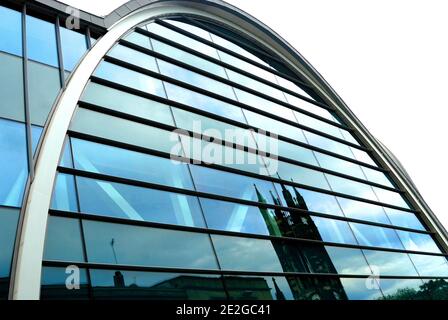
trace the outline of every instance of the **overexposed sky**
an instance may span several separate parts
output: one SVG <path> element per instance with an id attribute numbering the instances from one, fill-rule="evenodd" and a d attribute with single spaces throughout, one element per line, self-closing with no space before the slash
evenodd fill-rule
<path id="1" fill-rule="evenodd" d="M 445 199 L 448 195 L 448 189 L 445 185 L 448 180 L 447 166 L 448 162 L 448 102 L 444 96 L 448 89 L 448 17 L 448 0 L 337 0 L 275 0 L 228 0 L 227 2 L 244 10 L 269 26 L 296 48 L 325 78 L 375 137 L 382 141 L 401 161 L 431 208 L 448 229 L 448 213 L 445 208 Z M 63 1 L 81 9 L 101 15 L 106 14 L 126 1 L 120 0 L 94 1 L 88 0 L 67 0 Z"/>

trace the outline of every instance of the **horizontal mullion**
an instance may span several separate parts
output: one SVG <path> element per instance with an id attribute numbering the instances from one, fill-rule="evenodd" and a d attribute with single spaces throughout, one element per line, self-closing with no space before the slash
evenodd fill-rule
<path id="1" fill-rule="evenodd" d="M 44 260 L 42 263 L 44 267 L 66 267 L 70 265 L 75 265 L 81 268 L 88 269 L 109 270 L 132 271 L 153 272 L 176 273 L 203 274 L 223 275 L 260 276 L 285 276 L 308 277 L 337 278 L 359 278 L 363 279 L 371 277 L 371 275 L 341 274 L 327 273 L 316 273 L 294 272 L 271 272 L 249 271 L 218 270 L 216 269 L 188 269 L 165 267 L 153 267 L 133 265 L 121 265 L 98 263 L 68 261 Z M 424 276 L 380 276 L 377 278 L 384 279 L 448 279 L 448 277 Z"/>
<path id="2" fill-rule="evenodd" d="M 245 146 L 212 137 L 181 128 L 165 124 L 118 111 L 92 104 L 80 101 L 78 104 L 82 108 L 106 114 L 135 122 L 169 131 L 174 131 L 179 129 L 183 130 L 179 134 L 189 133 L 185 136 L 192 138 L 197 138 L 207 142 L 229 147 L 249 153 L 266 157 L 270 154 L 270 158 L 274 158 L 280 161 L 288 163 L 320 172 L 332 175 L 380 188 L 395 192 L 404 194 L 405 191 L 366 180 L 355 177 L 342 173 L 306 163 L 296 160 L 281 156 L 268 152 L 261 151 Z"/>
<path id="3" fill-rule="evenodd" d="M 299 94 L 278 84 L 274 83 L 227 63 L 220 60 L 204 54 L 193 49 L 148 31 L 143 30 L 146 36 L 160 41 L 206 60 L 223 67 L 229 69 L 263 83 L 279 90 L 295 96 L 311 104 L 310 99 Z M 328 123 L 347 130 L 351 130 L 350 128 L 344 125 L 320 116 L 296 106 L 289 104 L 289 108 Z M 128 47 L 147 54 L 159 54 L 163 60 L 166 56 L 153 50 L 143 47 L 123 39 L 119 42 Z M 315 106 L 328 110 L 330 113 L 335 111 L 329 107 L 324 108 L 320 105 L 313 103 Z"/>
<path id="4" fill-rule="evenodd" d="M 111 63 L 142 74 L 162 80 L 205 95 L 242 108 L 276 120 L 321 136 L 340 143 L 363 151 L 368 153 L 372 151 L 368 148 L 355 144 L 320 131 L 300 124 L 290 120 L 277 116 L 273 114 L 256 108 L 224 96 L 178 80 L 156 72 L 135 65 L 110 56 L 105 56 L 104 60 Z"/>
<path id="5" fill-rule="evenodd" d="M 166 230 L 172 230 L 205 234 L 254 239 L 288 243 L 301 243 L 319 246 L 325 246 L 364 250 L 372 250 L 377 251 L 425 255 L 432 256 L 439 256 L 448 257 L 448 254 L 417 251 L 379 247 L 360 245 L 329 242 L 311 239 L 290 237 L 285 237 L 229 231 L 196 227 L 167 224 L 145 221 L 138 221 L 127 219 L 91 214 L 80 212 L 68 212 L 56 210 L 50 210 L 49 214 L 54 216 L 72 219 L 78 219 L 133 226 L 139 226 L 151 228 L 156 228 Z"/>
<path id="6" fill-rule="evenodd" d="M 218 115 L 187 105 L 159 96 L 155 95 L 114 82 L 95 76 L 91 76 L 90 80 L 95 83 L 103 85 L 122 91 L 145 98 L 166 104 L 194 113 L 219 121 L 223 122 L 246 129 L 258 131 L 260 130 L 267 131 L 262 129 Z M 386 169 L 374 166 L 370 164 L 329 151 L 315 146 L 298 141 L 292 139 L 284 136 L 275 134 L 279 140 L 308 149 L 318 152 L 365 167 L 384 173 L 389 173 L 390 171 Z"/>

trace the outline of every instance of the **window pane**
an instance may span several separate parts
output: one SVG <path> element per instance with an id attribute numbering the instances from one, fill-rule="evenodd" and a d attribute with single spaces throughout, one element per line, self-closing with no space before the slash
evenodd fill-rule
<path id="1" fill-rule="evenodd" d="M 396 230 L 406 250 L 415 251 L 419 251 L 437 253 L 442 253 L 438 247 L 433 239 L 430 235 L 399 230 Z"/>
<path id="2" fill-rule="evenodd" d="M 27 37 L 27 42 L 28 58 L 35 61 L 44 63 L 55 67 L 59 66 L 57 54 L 56 41 L 56 35 L 55 24 L 29 16 L 26 17 Z"/>
<path id="3" fill-rule="evenodd" d="M 72 272 L 66 273 L 66 268 L 60 268 L 44 267 L 42 271 L 42 275 L 41 300 L 86 300 L 89 298 L 88 289 L 88 282 L 87 271 L 84 269 L 79 269 L 80 281 L 80 289 L 76 290 L 69 290 L 66 285 L 67 277 L 74 273 Z"/>
<path id="4" fill-rule="evenodd" d="M 0 300 L 7 299 L 9 287 L 9 280 L 11 264 L 13 253 L 16 235 L 16 231 L 18 222 L 19 214 L 19 210 L 7 208 L 0 207 L 0 246 L 3 250 L 0 250 Z"/>
<path id="5" fill-rule="evenodd" d="M 122 184 L 77 177 L 78 188 L 79 192 L 81 212 L 103 216 L 161 223 L 188 226 L 205 227 L 199 204 L 197 198 L 190 196 Z"/>
<path id="6" fill-rule="evenodd" d="M 289 103 L 299 108 L 312 113 L 314 114 L 333 121 L 338 123 L 333 116 L 329 111 L 323 108 L 306 101 L 294 96 L 287 93 L 285 93 L 287 99 Z M 307 96 L 307 94 L 304 95 Z M 302 92 L 297 92 L 300 93 Z"/>
<path id="7" fill-rule="evenodd" d="M 383 298 L 386 300 L 427 300 L 426 292 L 422 292 L 423 281 L 418 279 L 402 279 L 398 280 L 392 279 L 381 279 L 379 282 L 382 291 L 385 297 Z"/>
<path id="8" fill-rule="evenodd" d="M 71 125 L 71 130 L 121 142 L 169 153 L 174 152 L 174 148 L 179 145 L 178 139 L 175 135 L 171 140 L 171 132 L 130 121 L 92 111 L 86 109 L 78 108 L 74 119 Z"/>
<path id="9" fill-rule="evenodd" d="M 36 125 L 44 126 L 46 120 L 58 94 L 61 88 L 60 83 L 60 75 L 58 69 L 35 62 L 29 60 L 28 65 L 28 81 L 30 102 L 29 100 L 30 108 L 31 122 Z"/>
<path id="10" fill-rule="evenodd" d="M 350 218 L 358 219 L 386 224 L 390 224 L 390 222 L 384 211 L 383 207 L 376 205 L 371 204 L 339 197 L 337 199 L 343 210 L 345 215 Z"/>
<path id="11" fill-rule="evenodd" d="M 271 182 L 252 178 L 235 174 L 198 166 L 190 166 L 194 182 L 197 190 L 203 192 L 225 196 L 234 198 L 274 204 L 276 200 L 274 185 Z"/>
<path id="12" fill-rule="evenodd" d="M 410 208 L 409 206 L 401 195 L 397 192 L 395 192 L 376 187 L 373 187 L 374 190 L 380 202 L 386 203 L 408 209 Z"/>
<path id="13" fill-rule="evenodd" d="M 23 81 L 23 69 L 22 65 L 23 63 L 22 59 L 5 53 L 0 53 L 0 98 L 1 96 L 0 105 L 0 116 L 2 117 L 24 122 L 24 104 Z M 1 13 L 1 7 L 0 5 L 0 15 Z M 0 25 L 2 22 L 0 19 Z"/>
<path id="14" fill-rule="evenodd" d="M 278 171 L 272 175 L 277 176 L 286 181 L 290 181 L 322 189 L 330 190 L 330 188 L 325 177 L 323 173 L 313 170 L 288 163 L 280 161 L 278 161 Z"/>
<path id="15" fill-rule="evenodd" d="M 165 97 L 165 93 L 163 87 L 162 81 L 140 73 L 122 67 L 108 62 L 103 61 L 100 65 L 95 72 L 95 75 L 101 78 L 132 88 L 151 94 L 162 97 Z"/>
<path id="16" fill-rule="evenodd" d="M 322 132 L 333 136 L 337 138 L 344 139 L 344 137 L 341 132 L 339 128 L 322 121 L 299 112 L 295 111 L 294 110 L 294 114 L 297 119 L 299 124 L 303 125 Z"/>
<path id="17" fill-rule="evenodd" d="M 360 245 L 380 247 L 387 248 L 400 249 L 404 249 L 403 246 L 394 229 L 386 228 L 355 223 L 349 223 Z"/>
<path id="18" fill-rule="evenodd" d="M 118 299 L 131 299 L 158 300 L 223 300 L 227 298 L 223 287 L 223 283 L 219 275 L 158 273 L 148 272 L 125 271 L 91 270 L 91 278 L 94 298 L 99 299 L 105 299 L 109 300 Z"/>
<path id="19" fill-rule="evenodd" d="M 372 274 L 363 255 L 361 250 L 356 249 L 344 248 L 327 246 L 325 247 L 338 274 L 347 275 L 351 274 L 360 275 L 367 275 Z"/>
<path id="20" fill-rule="evenodd" d="M 318 217 L 312 217 L 312 219 L 319 232 L 321 240 L 327 242 L 341 243 L 348 244 L 352 244 L 356 245 L 357 243 L 349 226 L 347 222 Z"/>
<path id="21" fill-rule="evenodd" d="M 73 176 L 64 174 L 58 174 L 55 186 L 52 202 L 51 208 L 56 210 L 76 212 L 78 211 L 78 207 L 75 188 L 75 181 Z"/>
<path id="22" fill-rule="evenodd" d="M 325 174 L 330 185 L 333 191 L 353 196 L 375 201 L 379 201 L 378 200 L 373 192 L 372 187 L 368 185 L 336 176 L 334 176 L 329 174 Z"/>
<path id="23" fill-rule="evenodd" d="M 395 187 L 387 177 L 385 173 L 365 167 L 361 167 L 364 172 L 366 176 L 369 181 L 381 184 L 390 187 Z"/>
<path id="24" fill-rule="evenodd" d="M 366 180 L 366 179 L 359 165 L 343 160 L 317 152 L 315 152 L 316 157 L 321 167 L 330 170 L 349 175 L 357 178 Z"/>
<path id="25" fill-rule="evenodd" d="M 85 262 L 83 249 L 80 226 L 80 221 L 77 219 L 72 219 L 50 216 L 48 220 L 45 244 L 44 260 L 67 261 L 72 262 Z"/>
<path id="26" fill-rule="evenodd" d="M 117 44 L 111 49 L 107 55 L 129 63 L 149 70 L 154 72 L 158 72 L 157 64 L 155 58 L 141 52 L 124 46 L 119 44 Z"/>
<path id="27" fill-rule="evenodd" d="M 187 166 L 181 163 L 173 161 L 167 158 L 163 158 L 119 148 L 83 140 L 71 138 L 75 167 L 76 169 L 136 180 L 143 181 L 180 188 L 193 189 L 193 187 Z"/>
<path id="28" fill-rule="evenodd" d="M 104 263 L 126 265 L 137 265 L 144 266 L 190 268 L 205 269 L 217 269 L 216 261 L 208 235 L 196 233 L 140 227 L 122 225 L 89 221 L 83 221 L 86 242 L 88 261 L 94 263 Z"/>
<path id="29" fill-rule="evenodd" d="M 351 156 L 349 157 L 351 157 L 358 160 L 359 161 L 369 164 L 373 166 L 378 166 L 366 152 L 356 148 L 352 148 L 352 147 L 350 148 L 355 157 Z"/>
<path id="30" fill-rule="evenodd" d="M 235 96 L 232 87 L 223 83 L 201 75 L 199 74 L 177 66 L 159 59 L 158 60 L 158 64 L 160 69 L 160 73 L 167 76 L 172 78 L 195 86 L 218 94 L 222 96 L 230 98 L 235 100 Z"/>
<path id="31" fill-rule="evenodd" d="M 381 251 L 363 250 L 365 256 L 369 264 L 377 275 L 382 276 L 418 276 L 416 271 L 407 254 L 403 253 Z"/>
<path id="32" fill-rule="evenodd" d="M 343 285 L 346 294 L 349 300 L 375 300 L 382 299 L 383 297 L 375 278 L 362 279 L 350 278 L 342 278 L 341 281 Z"/>
<path id="33" fill-rule="evenodd" d="M 21 13 L 11 9 L 0 6 L 0 51 L 2 51 L 17 55 L 22 57 L 22 42 Z"/>
<path id="34" fill-rule="evenodd" d="M 309 144 L 328 151 L 350 158 L 354 158 L 349 146 L 333 140 L 324 137 L 307 131 L 304 131 L 307 140 Z"/>
<path id="35" fill-rule="evenodd" d="M 425 229 L 419 220 L 414 213 L 407 212 L 389 208 L 384 208 L 387 214 L 393 225 L 410 228 L 413 229 L 421 230 L 425 230 Z"/>
<path id="36" fill-rule="evenodd" d="M 224 102 L 183 88 L 169 83 L 165 83 L 165 88 L 169 99 L 195 108 L 197 109 L 206 111 L 217 115 L 231 119 L 242 123 L 246 123 L 245 119 L 242 112 L 241 108 L 234 105 L 230 104 Z"/>
<path id="37" fill-rule="evenodd" d="M 90 82 L 87 87 L 81 100 L 85 102 L 97 105 L 121 112 L 137 116 L 146 119 L 170 125 L 173 125 L 172 117 L 169 108 L 169 106 L 158 102 L 147 99 L 95 83 Z"/>
<path id="38" fill-rule="evenodd" d="M 0 151 L 2 149 L 0 161 L 0 205 L 19 207 L 21 206 L 23 196 L 24 188 L 28 173 L 27 155 L 25 129 L 24 124 L 12 121 L 0 119 Z"/>
<path id="39" fill-rule="evenodd" d="M 152 50 L 152 48 L 150 40 L 148 37 L 137 32 L 134 32 L 123 38 L 125 40 L 133 43 L 145 48 Z"/>
<path id="40" fill-rule="evenodd" d="M 435 256 L 425 255 L 411 254 L 409 255 L 417 270 L 420 276 L 429 276 L 444 277 L 448 277 L 448 265 L 447 258 L 442 256 Z"/>
<path id="41" fill-rule="evenodd" d="M 81 58 L 87 50 L 87 46 L 86 35 L 70 30 L 61 27 L 59 28 L 60 32 L 64 67 L 65 70 L 72 71 L 81 59 Z"/>

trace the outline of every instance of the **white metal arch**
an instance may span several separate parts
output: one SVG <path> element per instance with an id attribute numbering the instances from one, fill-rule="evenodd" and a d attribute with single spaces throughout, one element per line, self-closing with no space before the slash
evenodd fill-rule
<path id="1" fill-rule="evenodd" d="M 36 163 L 34 180 L 30 186 L 27 200 L 23 207 L 24 217 L 15 266 L 13 270 L 12 298 L 20 300 L 25 299 L 38 300 L 40 295 L 42 263 L 45 237 L 48 215 L 57 168 L 65 137 L 80 97 L 91 75 L 109 49 L 128 31 L 147 20 L 171 14 L 191 14 L 210 18 L 237 29 L 256 41 L 260 42 L 289 64 L 292 69 L 303 76 L 330 105 L 337 109 L 349 125 L 358 131 L 365 144 L 374 150 L 377 156 L 392 173 L 401 186 L 412 198 L 414 205 L 424 213 L 424 218 L 431 228 L 440 233 L 445 246 L 448 242 L 443 236 L 443 231 L 438 228 L 437 223 L 416 194 L 412 190 L 407 181 L 399 174 L 390 161 L 382 152 L 377 143 L 324 80 L 302 56 L 271 30 L 253 18 L 219 0 L 198 1 L 155 1 L 131 13 L 111 26 L 108 31 L 93 47 L 73 73 L 66 88 L 59 98 L 42 140 L 39 154 Z"/>

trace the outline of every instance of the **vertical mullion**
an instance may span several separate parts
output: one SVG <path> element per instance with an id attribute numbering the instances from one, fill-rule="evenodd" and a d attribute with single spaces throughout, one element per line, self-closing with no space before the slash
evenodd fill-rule
<path id="1" fill-rule="evenodd" d="M 86 29 L 85 36 L 86 34 L 86 40 L 88 49 L 89 51 L 92 47 L 92 43 L 91 38 L 90 28 L 88 26 Z"/>
<path id="2" fill-rule="evenodd" d="M 60 24 L 59 17 L 56 17 L 55 28 L 56 26 L 56 40 L 57 52 L 59 63 L 60 80 L 61 88 L 64 89 L 65 87 L 65 78 L 64 67 L 62 51 L 62 47 L 60 31 Z"/>

